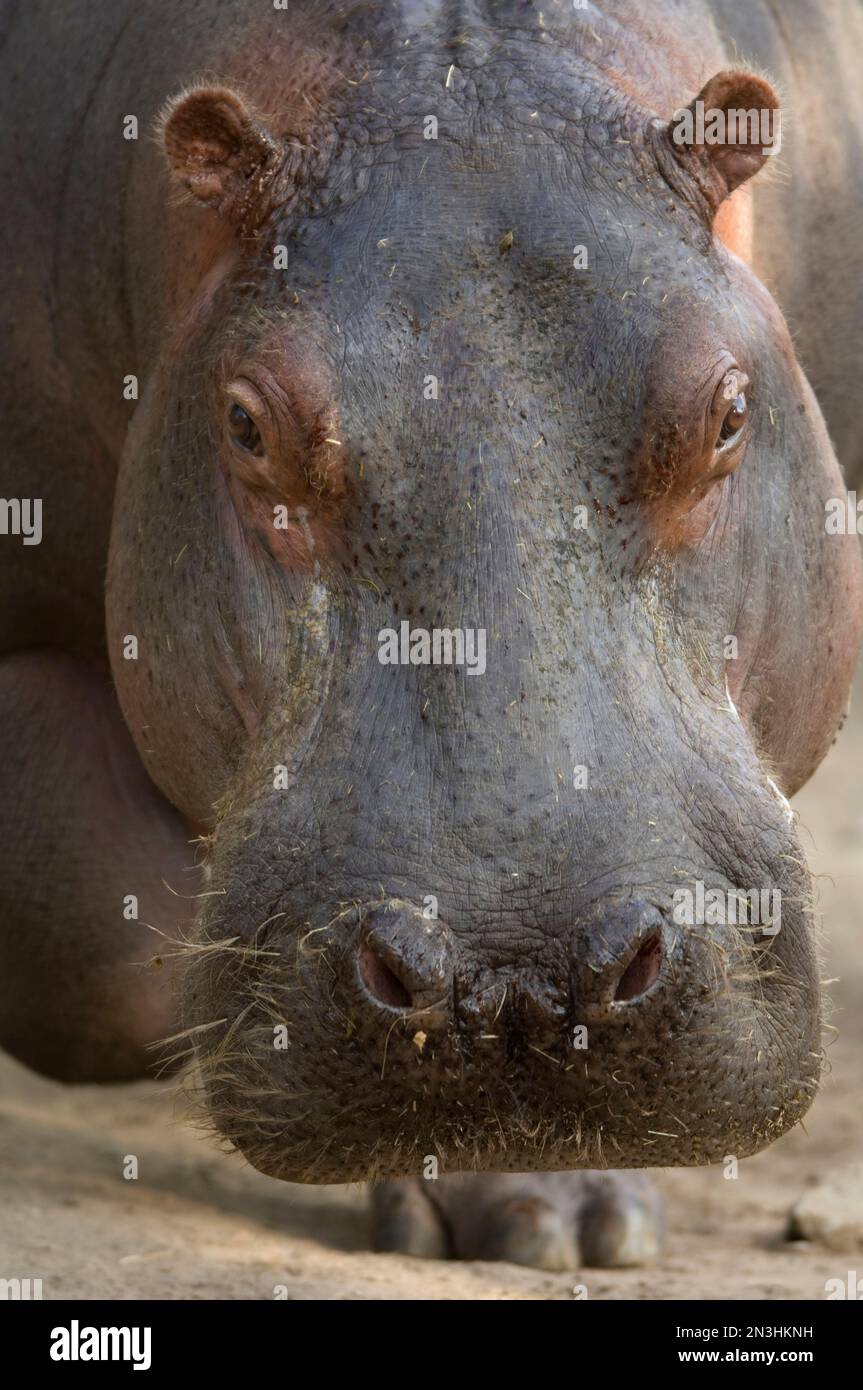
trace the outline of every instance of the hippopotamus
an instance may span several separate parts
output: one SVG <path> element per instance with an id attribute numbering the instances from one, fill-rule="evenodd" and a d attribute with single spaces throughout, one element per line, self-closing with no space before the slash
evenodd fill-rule
<path id="1" fill-rule="evenodd" d="M 819 765 L 842 724 L 863 624 L 863 586 L 856 528 L 824 525 L 863 463 L 855 390 L 863 359 L 863 240 L 860 236 L 863 17 L 855 3 L 688 0 L 660 6 L 551 0 L 116 1 L 84 7 L 2 6 L 5 217 L 0 271 L 8 328 L 3 360 L 0 1043 L 29 1067 L 68 1082 L 113 1082 L 183 1066 L 214 1130 L 261 1172 L 296 1183 L 372 1181 L 375 1244 L 417 1254 L 508 1258 L 551 1268 L 655 1259 L 664 1218 L 642 1169 L 714 1163 L 756 1152 L 801 1120 L 818 1088 L 821 1008 L 808 874 L 789 799 Z"/>

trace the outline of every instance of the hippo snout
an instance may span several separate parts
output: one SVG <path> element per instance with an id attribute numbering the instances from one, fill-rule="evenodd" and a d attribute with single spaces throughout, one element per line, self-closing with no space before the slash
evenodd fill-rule
<path id="1" fill-rule="evenodd" d="M 335 1182 L 415 1173 L 431 1153 L 449 1168 L 533 1170 L 714 1161 L 718 1154 L 751 1152 L 804 1114 L 818 1081 L 818 1002 L 811 1003 L 815 962 L 803 929 L 805 904 L 790 897 L 776 935 L 722 922 L 683 922 L 672 911 L 673 890 L 662 891 L 615 890 L 581 904 L 572 888 L 544 891 L 538 878 L 532 892 L 516 899 L 487 885 L 425 905 L 421 892 L 364 901 L 347 887 L 333 894 L 320 880 L 314 907 L 257 903 L 249 916 L 248 891 L 213 899 L 213 925 L 233 923 L 231 933 L 202 946 L 187 980 L 187 1017 L 193 1027 L 209 1112 L 219 1131 L 265 1173 L 295 1181 Z M 773 1065 L 769 1047 L 777 1037 L 794 1068 L 791 1083 Z"/>
<path id="2" fill-rule="evenodd" d="M 634 1008 L 646 1005 L 659 980 L 669 946 L 668 927 L 658 909 L 640 900 L 607 906 L 599 925 L 573 937 L 564 979 L 544 979 L 532 971 L 511 970 L 497 981 L 476 983 L 474 968 L 460 957 L 451 932 L 444 923 L 407 902 L 393 900 L 371 907 L 363 917 L 357 943 L 344 953 L 341 968 L 347 995 L 371 1032 L 409 1021 L 425 1034 L 451 1028 L 467 1031 L 499 1026 L 508 993 L 520 1002 L 517 1010 L 507 1012 L 525 1040 L 586 1022 L 625 1020 Z"/>
<path id="3" fill-rule="evenodd" d="M 426 1156 L 436 1154 L 445 1171 L 655 1167 L 743 1156 L 767 1144 L 804 1115 L 818 1084 L 820 1014 L 808 878 L 786 807 L 742 740 L 739 723 L 726 708 L 697 705 L 697 728 L 683 723 L 678 706 L 644 713 L 653 738 L 672 751 L 661 760 L 639 763 L 638 797 L 612 767 L 594 789 L 587 818 L 577 789 L 547 782 L 543 770 L 569 735 L 564 727 L 529 758 L 522 742 L 509 744 L 505 774 L 496 782 L 485 772 L 445 797 L 455 747 L 420 791 L 420 754 L 441 760 L 437 731 L 417 734 L 419 747 L 400 741 L 366 767 L 366 746 L 376 732 L 346 721 L 357 767 L 347 782 L 353 798 L 332 798 L 334 774 L 327 747 L 290 788 L 236 805 L 212 839 L 210 892 L 201 919 L 202 943 L 186 981 L 186 1021 L 191 1025 L 208 1111 L 216 1128 L 259 1169 L 291 1181 L 339 1182 L 420 1172 Z M 633 765 L 640 748 L 618 702 L 606 705 L 604 745 L 618 747 L 627 739 Z M 712 757 L 691 768 L 694 794 L 678 796 L 676 783 L 689 741 L 711 735 Z M 463 683 L 474 747 L 487 724 L 470 705 L 493 697 Z M 496 747 L 479 749 L 481 769 L 494 768 Z M 429 828 L 426 808 L 437 794 L 439 807 Z M 741 816 L 739 796 L 746 790 L 750 815 Z"/>
<path id="4" fill-rule="evenodd" d="M 803 952 L 793 905 L 776 937 L 709 921 L 686 925 L 672 912 L 672 888 L 631 886 L 581 900 L 575 886 L 537 877 L 514 897 L 502 881 L 428 901 L 414 886 L 367 901 L 347 883 L 330 886 L 323 878 L 305 909 L 283 896 L 278 912 L 260 903 L 243 917 L 248 891 L 213 904 L 233 932 L 202 951 L 189 981 L 190 1021 L 195 1022 L 209 1109 L 220 1131 L 261 1171 L 290 1180 L 329 1182 L 414 1173 L 431 1153 L 447 1168 L 530 1169 L 660 1166 L 671 1157 L 708 1162 L 718 1153 L 747 1151 L 805 1110 L 817 1080 L 816 1012 L 795 1036 L 787 1027 L 807 995 L 812 964 Z M 795 1086 L 776 1085 L 765 1046 L 778 1028 L 795 1054 Z"/>

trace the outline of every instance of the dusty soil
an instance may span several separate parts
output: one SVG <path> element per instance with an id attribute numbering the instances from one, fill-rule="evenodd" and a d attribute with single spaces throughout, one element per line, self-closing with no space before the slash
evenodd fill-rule
<path id="1" fill-rule="evenodd" d="M 741 1163 L 737 1181 L 724 1179 L 721 1168 L 665 1171 L 657 1175 L 670 1203 L 670 1236 L 666 1259 L 658 1269 L 551 1275 L 498 1263 L 433 1263 L 368 1253 L 364 1198 L 360 1189 L 287 1187 L 262 1177 L 175 1118 L 168 1086 L 145 1083 L 113 1088 L 64 1088 L 0 1058 L 0 1277 L 42 1278 L 44 1298 L 271 1299 L 279 1285 L 294 1299 L 572 1299 L 574 1285 L 583 1284 L 593 1299 L 824 1299 L 826 1279 L 845 1277 L 861 1260 L 783 1238 L 788 1208 L 810 1183 L 863 1156 L 863 943 L 858 922 L 863 885 L 863 801 L 858 790 L 863 762 L 863 692 L 857 690 L 858 713 L 816 777 L 797 800 L 807 850 L 819 883 L 819 909 L 825 921 L 825 978 L 840 977 L 830 988 L 838 1034 L 830 1047 L 831 1071 L 806 1122 L 765 1153 Z M 138 1181 L 123 1179 L 126 1155 L 139 1159 Z"/>

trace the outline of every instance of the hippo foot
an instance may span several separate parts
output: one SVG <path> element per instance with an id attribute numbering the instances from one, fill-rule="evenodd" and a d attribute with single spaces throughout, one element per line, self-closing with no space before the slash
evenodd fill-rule
<path id="1" fill-rule="evenodd" d="M 582 1266 L 621 1267 L 649 1264 L 659 1258 L 662 1236 L 662 1202 L 649 1180 L 639 1172 L 576 1171 L 560 1173 L 511 1174 L 507 1173 L 458 1174 L 434 1180 L 411 1178 L 388 1182 L 372 1189 L 373 1239 L 375 1250 L 431 1258 L 502 1260 L 551 1271 L 573 1270 Z"/>

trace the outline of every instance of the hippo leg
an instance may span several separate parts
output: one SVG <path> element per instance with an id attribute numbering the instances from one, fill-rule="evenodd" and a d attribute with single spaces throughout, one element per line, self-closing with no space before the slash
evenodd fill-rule
<path id="1" fill-rule="evenodd" d="M 162 881 L 187 896 L 199 889 L 187 828 L 148 780 L 116 704 L 107 670 L 56 649 L 30 649 L 0 658 L 0 1044 L 21 1061 L 43 1073 L 67 1081 L 112 1081 L 152 1074 L 159 1062 L 149 1045 L 174 1031 L 170 947 L 146 922 L 174 937 L 179 920 L 191 917 L 194 904 L 172 894 Z"/>
<path id="2" fill-rule="evenodd" d="M 577 1171 L 527 1174 L 493 1173 L 456 1175 L 433 1181 L 413 1178 L 384 1183 L 372 1190 L 374 1248 L 433 1258 L 504 1260 L 552 1271 L 578 1269 L 581 1265 L 615 1267 L 649 1264 L 659 1256 L 662 1237 L 662 1204 L 649 1179 L 639 1172 Z"/>

